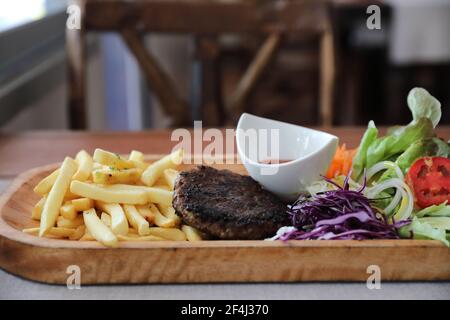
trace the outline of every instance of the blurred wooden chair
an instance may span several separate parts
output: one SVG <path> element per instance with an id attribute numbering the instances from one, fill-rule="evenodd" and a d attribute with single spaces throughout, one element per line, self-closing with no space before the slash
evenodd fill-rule
<path id="1" fill-rule="evenodd" d="M 233 1 L 205 0 L 80 0 L 74 1 L 81 9 L 82 25 L 80 30 L 67 30 L 67 41 L 70 121 L 72 129 L 81 129 L 86 127 L 85 68 L 85 33 L 91 31 L 117 31 L 135 56 L 147 80 L 165 113 L 171 118 L 172 126 L 192 126 L 189 104 L 177 94 L 172 79 L 167 75 L 153 55 L 146 49 L 142 36 L 146 33 L 175 33 L 192 34 L 196 40 L 196 57 L 202 62 L 202 96 L 201 101 L 203 126 L 223 125 L 226 121 L 227 116 L 221 96 L 217 65 L 217 58 L 220 50 L 217 40 L 220 34 L 241 34 L 262 36 L 266 38 L 242 77 L 238 83 L 235 91 L 227 100 L 227 109 L 239 114 L 246 111 L 246 101 L 260 79 L 263 72 L 276 54 L 284 37 L 313 33 L 320 37 L 320 90 L 319 116 L 321 125 L 331 125 L 333 117 L 334 60 L 333 37 L 329 1 L 313 0 L 237 0 Z"/>

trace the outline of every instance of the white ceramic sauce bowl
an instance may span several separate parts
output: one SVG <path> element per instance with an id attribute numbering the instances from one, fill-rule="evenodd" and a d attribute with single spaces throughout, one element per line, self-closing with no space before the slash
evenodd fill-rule
<path id="1" fill-rule="evenodd" d="M 252 178 L 257 181 L 266 189 L 287 200 L 295 200 L 301 192 L 306 191 L 306 187 L 325 173 L 334 155 L 338 145 L 338 138 L 333 135 L 320 131 L 278 121 L 255 116 L 244 112 L 239 119 L 236 133 L 237 149 L 242 162 Z M 271 159 L 275 159 L 274 154 L 262 149 L 270 150 L 278 145 L 276 157 L 280 160 L 293 160 L 288 162 L 276 164 L 264 164 L 260 162 L 269 159 L 265 156 L 269 153 Z M 272 130 L 277 131 L 279 139 L 270 139 Z M 256 132 L 256 141 L 249 138 L 252 132 Z M 262 134 L 257 134 L 266 131 L 267 138 Z"/>

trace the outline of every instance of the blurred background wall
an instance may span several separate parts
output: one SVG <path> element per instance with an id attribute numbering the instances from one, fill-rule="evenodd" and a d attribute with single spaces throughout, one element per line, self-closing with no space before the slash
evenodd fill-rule
<path id="1" fill-rule="evenodd" d="M 335 0 L 333 6 L 337 70 L 334 124 L 339 125 L 364 125 L 373 118 L 378 125 L 409 122 L 406 100 L 407 93 L 414 86 L 423 86 L 439 99 L 443 106 L 443 123 L 450 123 L 450 0 L 390 0 L 382 3 L 382 30 L 369 30 L 366 25 L 367 15 L 367 1 L 343 1 Z M 34 129 L 68 129 L 65 40 L 66 2 L 59 0 L 0 0 L 0 131 L 16 131 Z M 113 33 L 89 33 L 87 37 L 87 78 L 88 130 L 136 130 L 165 127 L 168 122 L 145 80 L 135 59 L 119 36 Z M 248 101 L 248 112 L 304 125 L 317 125 L 318 83 L 319 78 L 317 39 L 306 37 L 285 42 Z M 146 45 L 173 80 L 180 95 L 190 102 L 194 119 L 201 119 L 196 101 L 202 88 L 198 65 L 193 58 L 194 39 L 188 35 L 172 36 L 158 34 L 146 36 Z M 264 39 L 230 36 L 219 37 L 221 51 L 220 60 L 223 96 L 228 97 Z"/>

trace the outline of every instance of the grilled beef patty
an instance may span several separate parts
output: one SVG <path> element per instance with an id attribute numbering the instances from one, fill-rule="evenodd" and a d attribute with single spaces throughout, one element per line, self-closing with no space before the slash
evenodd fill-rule
<path id="1" fill-rule="evenodd" d="M 175 183 L 173 205 L 177 213 L 185 223 L 211 236 L 221 239 L 263 239 L 274 235 L 279 228 L 290 223 L 286 211 L 286 207 L 276 196 L 265 190 L 255 181 L 251 177 L 239 175 L 228 170 L 217 170 L 211 167 L 201 166 L 191 171 L 181 172 Z"/>

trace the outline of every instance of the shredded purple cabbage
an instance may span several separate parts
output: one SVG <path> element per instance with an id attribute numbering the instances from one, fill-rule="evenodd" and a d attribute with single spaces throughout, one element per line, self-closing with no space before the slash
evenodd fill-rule
<path id="1" fill-rule="evenodd" d="M 324 240 L 337 239 L 341 240 L 348 239 L 358 240 L 369 239 L 399 239 L 398 227 L 399 228 L 410 223 L 410 220 L 406 220 L 389 223 L 388 218 L 377 209 L 371 206 L 372 200 L 369 199 L 362 193 L 366 186 L 365 178 L 361 188 L 355 191 L 349 189 L 349 175 L 345 180 L 342 187 L 333 181 L 324 177 L 326 181 L 336 186 L 337 189 L 317 194 L 313 196 L 302 196 L 292 205 L 288 206 L 288 211 L 292 220 L 292 225 L 297 229 L 284 233 L 277 238 L 283 240 Z"/>

